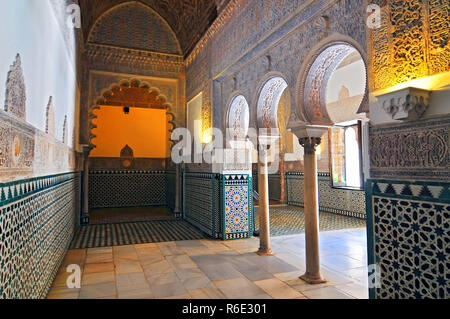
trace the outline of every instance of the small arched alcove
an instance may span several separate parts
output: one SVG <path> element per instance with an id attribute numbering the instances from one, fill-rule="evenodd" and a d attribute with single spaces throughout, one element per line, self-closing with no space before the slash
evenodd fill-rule
<path id="1" fill-rule="evenodd" d="M 133 150 L 135 158 L 140 159 L 133 162 L 136 168 L 165 168 L 163 163 L 170 154 L 169 135 L 174 126 L 171 118 L 173 114 L 169 113 L 171 106 L 164 95 L 160 93 L 159 89 L 137 79 L 122 80 L 119 84 L 113 84 L 97 99 L 91 115 L 91 142 L 94 147 L 90 154 L 92 168 L 104 168 L 102 159 L 108 159 L 111 166 L 111 159 L 115 162 L 116 167 L 107 167 L 120 169 L 122 165 L 113 159 L 121 159 L 120 153 L 126 144 Z M 134 168 L 127 165 L 126 168 Z"/>

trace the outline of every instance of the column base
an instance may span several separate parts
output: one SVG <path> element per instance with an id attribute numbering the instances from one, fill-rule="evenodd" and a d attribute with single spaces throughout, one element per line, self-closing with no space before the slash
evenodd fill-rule
<path id="1" fill-rule="evenodd" d="M 89 225 L 90 221 L 90 216 L 88 215 L 82 215 L 80 219 L 80 225 Z"/>
<path id="2" fill-rule="evenodd" d="M 262 256 L 273 256 L 275 255 L 271 249 L 267 250 L 268 249 L 262 249 L 260 248 L 256 253 L 257 255 Z"/>
<path id="3" fill-rule="evenodd" d="M 318 277 L 310 277 L 309 275 L 305 274 L 299 277 L 299 278 L 309 284 L 313 285 L 325 283 L 328 281 L 320 276 Z"/>
<path id="4" fill-rule="evenodd" d="M 181 210 L 179 210 L 175 209 L 173 212 L 175 218 L 178 219 L 182 219 L 182 214 Z"/>

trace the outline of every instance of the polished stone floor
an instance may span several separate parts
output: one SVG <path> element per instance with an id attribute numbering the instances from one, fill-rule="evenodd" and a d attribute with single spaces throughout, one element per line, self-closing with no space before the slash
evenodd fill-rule
<path id="1" fill-rule="evenodd" d="M 346 230 L 321 232 L 321 260 L 323 276 L 330 281 L 320 285 L 309 285 L 297 278 L 305 271 L 304 235 L 283 236 L 271 238 L 275 256 L 261 257 L 255 254 L 259 243 L 258 238 L 226 242 L 210 240 L 197 240 L 74 250 L 69 251 L 48 297 L 54 299 L 108 299 L 115 298 L 136 299 L 153 298 L 200 299 L 258 299 L 269 298 L 292 299 L 361 299 L 368 298 L 367 285 L 367 275 L 366 233 L 365 229 Z M 78 264 L 82 271 L 81 289 L 69 289 L 66 285 L 67 278 L 66 267 L 71 264 Z"/>

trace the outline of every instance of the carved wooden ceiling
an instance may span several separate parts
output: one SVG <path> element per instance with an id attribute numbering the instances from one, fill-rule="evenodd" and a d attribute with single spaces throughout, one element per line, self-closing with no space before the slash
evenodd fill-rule
<path id="1" fill-rule="evenodd" d="M 226 0 L 137 0 L 137 1 L 149 6 L 159 14 L 163 18 L 164 18 L 176 34 L 182 50 L 186 56 L 200 39 L 217 16 L 217 7 L 222 7 Z M 115 6 L 130 1 L 128 0 L 80 0 L 80 4 L 82 12 L 83 30 L 85 38 L 86 39 L 96 20 L 104 13 Z"/>

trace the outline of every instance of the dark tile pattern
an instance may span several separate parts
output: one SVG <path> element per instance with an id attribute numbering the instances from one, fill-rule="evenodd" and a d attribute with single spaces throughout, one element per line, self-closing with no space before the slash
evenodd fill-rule
<path id="1" fill-rule="evenodd" d="M 79 194 L 79 174 L 67 174 L 37 178 L 0 185 L 0 298 L 10 299 L 14 298 L 27 299 L 45 298 L 47 294 L 68 248 L 74 232 L 79 222 L 78 205 L 80 201 Z"/>
<path id="2" fill-rule="evenodd" d="M 369 264 L 376 264 L 380 267 L 381 287 L 371 290 L 371 298 L 413 298 L 420 299 L 431 298 L 447 299 L 450 295 L 450 247 L 450 200 L 448 195 L 449 183 L 389 181 L 385 180 L 379 181 L 369 180 L 367 184 L 368 190 L 368 228 Z"/>

